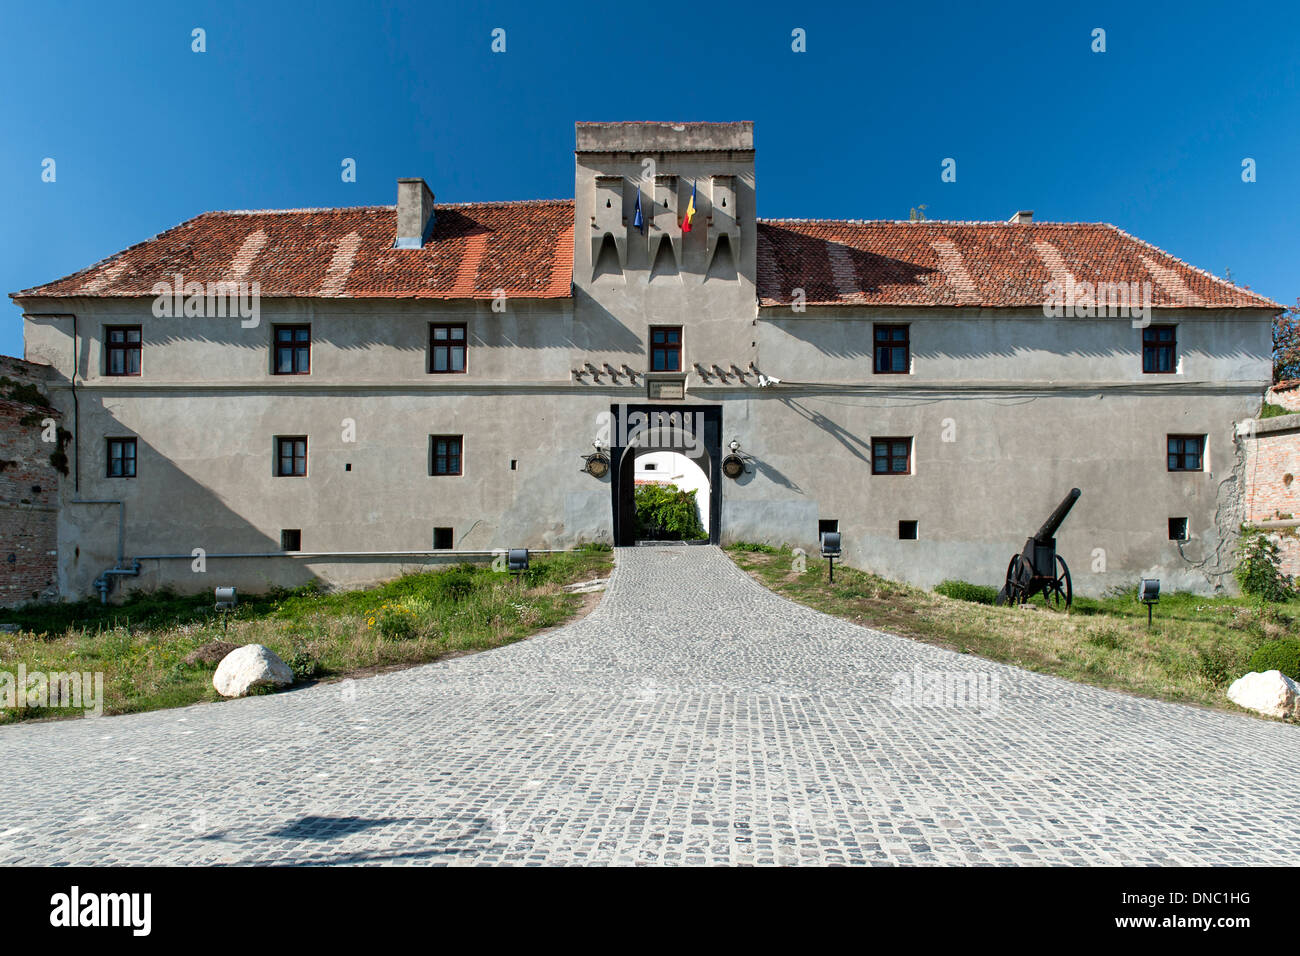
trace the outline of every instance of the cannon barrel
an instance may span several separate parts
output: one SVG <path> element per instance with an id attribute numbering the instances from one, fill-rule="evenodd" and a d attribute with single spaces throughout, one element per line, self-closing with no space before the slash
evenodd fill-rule
<path id="1" fill-rule="evenodd" d="M 1066 517 L 1081 494 L 1080 489 L 1074 488 L 1067 495 L 1033 537 L 1035 541 L 1045 542 L 1053 538 Z"/>

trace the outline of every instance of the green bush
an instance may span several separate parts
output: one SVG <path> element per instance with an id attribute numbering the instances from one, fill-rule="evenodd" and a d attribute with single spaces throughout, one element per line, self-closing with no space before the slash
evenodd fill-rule
<path id="1" fill-rule="evenodd" d="M 774 554 L 778 552 L 777 548 L 766 544 L 750 542 L 741 542 L 730 546 L 734 550 L 744 552 L 753 553 Z"/>
<path id="2" fill-rule="evenodd" d="M 977 603 L 991 605 L 995 603 L 998 590 L 990 586 L 982 586 L 959 580 L 945 580 L 934 588 L 935 592 L 950 598 Z"/>
<path id="3" fill-rule="evenodd" d="M 1233 655 L 1220 643 L 1216 641 L 1209 646 L 1197 652 L 1196 668 L 1199 676 L 1211 686 L 1218 687 L 1235 677 L 1239 659 Z"/>
<path id="4" fill-rule="evenodd" d="M 1257 417 L 1260 419 L 1265 419 L 1282 416 L 1282 415 L 1293 414 L 1288 410 L 1281 406 L 1265 402 L 1261 407 L 1260 411 Z"/>
<path id="5" fill-rule="evenodd" d="M 1287 600 L 1291 593 L 1292 585 L 1291 579 L 1282 573 L 1280 567 L 1280 548 L 1261 530 L 1256 529 L 1243 533 L 1238 546 L 1238 561 L 1234 574 L 1243 592 L 1257 598 L 1261 601 L 1278 602 Z"/>
<path id="6" fill-rule="evenodd" d="M 1256 650 L 1247 665 L 1248 671 L 1264 672 L 1270 670 L 1278 670 L 1294 680 L 1300 680 L 1300 639 L 1282 639 L 1263 644 Z"/>
<path id="7" fill-rule="evenodd" d="M 476 569 L 470 565 L 460 565 L 450 570 L 438 573 L 433 576 L 433 589 L 436 594 L 451 602 L 459 602 L 472 593 L 476 585 L 475 579 Z"/>
<path id="8" fill-rule="evenodd" d="M 638 538 L 665 540 L 692 540 L 706 537 L 699 515 L 699 507 L 695 498 L 695 491 L 683 491 L 672 486 L 641 485 L 635 489 L 635 506 Z"/>
<path id="9" fill-rule="evenodd" d="M 305 680 L 314 677 L 321 670 L 321 665 L 318 659 L 308 651 L 296 648 L 286 662 L 293 672 L 297 680 Z"/>

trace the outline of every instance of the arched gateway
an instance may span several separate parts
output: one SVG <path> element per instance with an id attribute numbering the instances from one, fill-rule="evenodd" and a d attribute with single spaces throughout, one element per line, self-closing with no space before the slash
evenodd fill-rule
<path id="1" fill-rule="evenodd" d="M 701 510 L 707 509 L 706 525 L 710 543 L 719 543 L 721 527 L 721 407 L 715 406 L 616 405 L 611 408 L 611 432 L 608 439 L 610 449 L 612 510 L 616 546 L 630 546 L 636 543 L 635 486 L 636 458 L 649 452 L 672 451 L 684 455 L 703 469 L 708 480 L 708 497 L 700 496 Z"/>

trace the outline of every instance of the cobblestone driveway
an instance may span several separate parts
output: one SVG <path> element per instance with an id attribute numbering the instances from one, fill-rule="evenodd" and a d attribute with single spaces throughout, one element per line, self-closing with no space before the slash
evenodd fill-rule
<path id="1" fill-rule="evenodd" d="M 1290 839 L 1300 828 L 1300 728 L 1117 695 L 1031 674 L 857 627 L 788 603 L 752 582 L 714 547 L 621 550 L 608 594 L 596 612 L 572 626 L 508 648 L 363 680 L 244 700 L 141 715 L 0 727 L 0 863 L 994 863 L 1183 864 L 1296 862 Z M 915 675 L 972 671 L 998 680 L 996 709 L 895 706 L 895 674 Z"/>

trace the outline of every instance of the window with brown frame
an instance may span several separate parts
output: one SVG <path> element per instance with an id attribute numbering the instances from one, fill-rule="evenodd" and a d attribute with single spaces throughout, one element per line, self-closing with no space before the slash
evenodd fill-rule
<path id="1" fill-rule="evenodd" d="M 901 475 L 910 474 L 910 459 L 912 448 L 912 437 L 907 437 L 872 438 L 872 475 Z"/>
<path id="2" fill-rule="evenodd" d="M 105 373 L 110 376 L 141 376 L 142 333 L 141 326 L 110 326 L 105 329 L 106 356 Z"/>
<path id="3" fill-rule="evenodd" d="M 455 373 L 464 373 L 467 369 L 467 326 L 463 324 L 430 324 L 430 347 L 429 374 Z"/>
<path id="4" fill-rule="evenodd" d="M 682 332 L 681 327 L 655 327 L 650 330 L 651 342 L 651 372 L 675 372 L 681 370 Z"/>
<path id="5" fill-rule="evenodd" d="M 874 325 L 874 374 L 907 374 L 910 370 L 910 341 L 909 325 Z"/>
<path id="6" fill-rule="evenodd" d="M 1142 330 L 1143 355 L 1143 373 L 1173 373 L 1177 372 L 1176 335 L 1176 325 L 1151 325 Z"/>
<path id="7" fill-rule="evenodd" d="M 276 476 L 289 477 L 302 477 L 307 475 L 307 436 L 284 436 L 276 438 Z"/>
<path id="8" fill-rule="evenodd" d="M 1205 435 L 1168 435 L 1167 440 L 1167 471 L 1204 471 Z"/>
<path id="9" fill-rule="evenodd" d="M 273 373 L 279 375 L 310 374 L 311 331 L 309 325 L 275 325 L 274 330 L 274 360 Z"/>
<path id="10" fill-rule="evenodd" d="M 432 435 L 430 439 L 430 474 L 436 476 L 457 476 L 463 474 L 462 452 L 463 448 L 463 435 Z"/>
<path id="11" fill-rule="evenodd" d="M 136 438 L 109 438 L 107 442 L 107 477 L 133 478 L 136 476 L 137 444 Z"/>

